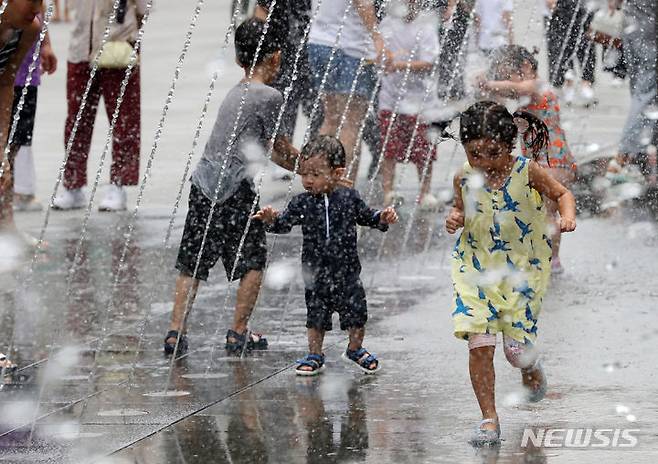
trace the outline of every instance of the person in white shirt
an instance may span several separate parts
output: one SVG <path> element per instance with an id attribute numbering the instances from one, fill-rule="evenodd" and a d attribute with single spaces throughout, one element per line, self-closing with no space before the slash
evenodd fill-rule
<path id="1" fill-rule="evenodd" d="M 427 109 L 436 98 L 427 98 L 436 94 L 435 83 L 428 77 L 439 54 L 438 17 L 434 14 L 421 13 L 420 0 L 403 0 L 406 7 L 405 14 L 401 17 L 390 12 L 380 25 L 386 48 L 393 54 L 393 61 L 387 65 L 385 75 L 382 80 L 379 98 L 379 114 L 382 139 L 387 142 L 384 148 L 384 158 L 382 166 L 382 182 L 385 206 L 390 205 L 396 201 L 393 186 L 396 163 L 411 161 L 416 165 L 421 186 L 418 198 L 421 207 L 432 209 L 438 205 L 438 201 L 429 193 L 432 173 L 432 161 L 436 159 L 436 150 L 427 137 L 428 125 L 425 121 L 419 123 L 414 135 L 414 130 L 421 112 Z M 408 69 L 409 73 L 405 80 Z"/>
<path id="2" fill-rule="evenodd" d="M 324 120 L 319 132 L 325 135 L 336 135 L 343 113 L 347 115 L 339 136 L 347 154 L 347 164 L 352 180 L 356 179 L 360 141 L 357 139 L 360 125 L 366 113 L 369 100 L 374 90 L 376 79 L 375 61 L 388 55 L 385 49 L 383 40 L 377 28 L 377 19 L 373 0 L 325 0 L 321 4 L 309 35 L 308 56 L 313 75 L 312 80 L 316 93 L 322 89 Z M 327 74 L 324 86 L 320 89 L 325 74 Z"/>
<path id="3" fill-rule="evenodd" d="M 513 0 L 478 0 L 476 4 L 475 21 L 479 48 L 486 53 L 488 53 L 497 48 L 514 42 L 513 33 Z"/>

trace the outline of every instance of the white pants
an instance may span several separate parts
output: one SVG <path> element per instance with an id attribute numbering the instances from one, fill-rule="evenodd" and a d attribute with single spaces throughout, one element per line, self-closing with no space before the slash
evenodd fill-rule
<path id="1" fill-rule="evenodd" d="M 34 195 L 36 191 L 36 175 L 33 155 L 31 146 L 21 146 L 18 151 L 14 163 L 14 193 L 25 195 Z"/>

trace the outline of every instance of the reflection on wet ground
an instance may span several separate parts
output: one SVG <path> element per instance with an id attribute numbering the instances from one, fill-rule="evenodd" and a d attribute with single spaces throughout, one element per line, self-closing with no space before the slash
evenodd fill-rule
<path id="1" fill-rule="evenodd" d="M 398 258 L 406 228 L 400 227 L 386 235 L 369 231 L 362 236 L 363 280 L 367 288 L 370 314 L 367 346 L 381 356 L 384 369 L 373 378 L 363 376 L 339 361 L 346 341 L 338 331 L 327 336 L 328 371 L 319 378 L 297 379 L 289 368 L 305 351 L 305 310 L 297 258 L 301 236 L 278 237 L 271 268 L 282 275 L 265 287 L 253 318 L 253 327 L 268 334 L 272 349 L 240 359 L 228 356 L 221 347 L 233 304 L 231 290 L 227 307 L 223 307 L 228 286 L 219 268 L 200 292 L 190 322 L 190 354 L 172 364 L 160 352 L 172 302 L 174 249 L 163 253 L 161 240 L 151 232 L 164 230 L 164 218 L 144 214 L 122 264 L 119 260 L 124 248 L 127 217 L 103 217 L 93 224 L 79 250 L 75 273 L 69 273 L 78 243 L 79 230 L 62 228 L 49 238 L 49 251 L 38 258 L 31 283 L 2 284 L 0 338 L 12 341 L 20 370 L 5 380 L 0 396 L 0 462 L 87 462 L 111 454 L 111 462 L 165 463 L 218 462 L 236 463 L 467 462 L 497 463 L 590 462 L 655 462 L 656 450 L 647 443 L 655 436 L 655 420 L 643 416 L 658 391 L 634 361 L 639 349 L 626 343 L 609 354 L 611 340 L 622 339 L 629 326 L 645 327 L 642 340 L 655 341 L 658 334 L 640 310 L 630 317 L 609 303 L 639 308 L 658 294 L 646 294 L 647 275 L 652 262 L 646 251 L 656 247 L 655 222 L 640 221 L 634 230 L 636 249 L 624 255 L 609 236 L 600 237 L 601 219 L 585 221 L 581 238 L 566 243 L 570 278 L 557 281 L 547 304 L 544 338 L 551 341 L 546 349 L 551 388 L 547 401 L 530 407 L 518 401 L 518 375 L 500 361 L 499 388 L 505 442 L 500 449 L 474 451 L 465 441 L 478 416 L 468 380 L 464 345 L 452 338 L 448 310 L 450 302 L 449 253 L 451 240 L 441 235 L 440 215 L 417 215 L 406 258 Z M 523 429 L 579 427 L 626 428 L 635 413 L 642 446 L 629 451 L 522 446 Z M 601 243 L 601 253 L 593 255 L 584 247 L 593 237 Z M 610 288 L 613 282 L 638 294 L 622 297 Z M 587 347 L 579 343 L 584 325 L 594 331 Z M 622 225 L 609 221 L 604 226 L 624 236 Z M 613 276 L 607 262 L 625 272 Z M 402 209 L 403 219 L 411 217 L 412 208 Z"/>

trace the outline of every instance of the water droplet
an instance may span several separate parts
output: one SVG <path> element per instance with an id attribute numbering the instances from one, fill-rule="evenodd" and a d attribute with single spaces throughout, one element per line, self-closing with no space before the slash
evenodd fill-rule
<path id="1" fill-rule="evenodd" d="M 625 414 L 629 412 L 630 411 L 629 408 L 623 405 L 619 404 L 620 405 L 617 405 L 615 409 L 617 414 Z"/>

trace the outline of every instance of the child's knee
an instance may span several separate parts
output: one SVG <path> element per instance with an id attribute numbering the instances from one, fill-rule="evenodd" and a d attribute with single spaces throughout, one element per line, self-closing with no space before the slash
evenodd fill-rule
<path id="1" fill-rule="evenodd" d="M 504 337 L 504 350 L 506 358 L 513 367 L 524 369 L 534 366 L 537 359 L 537 353 L 535 348 L 530 344 L 527 345 L 518 341 L 508 337 Z"/>

